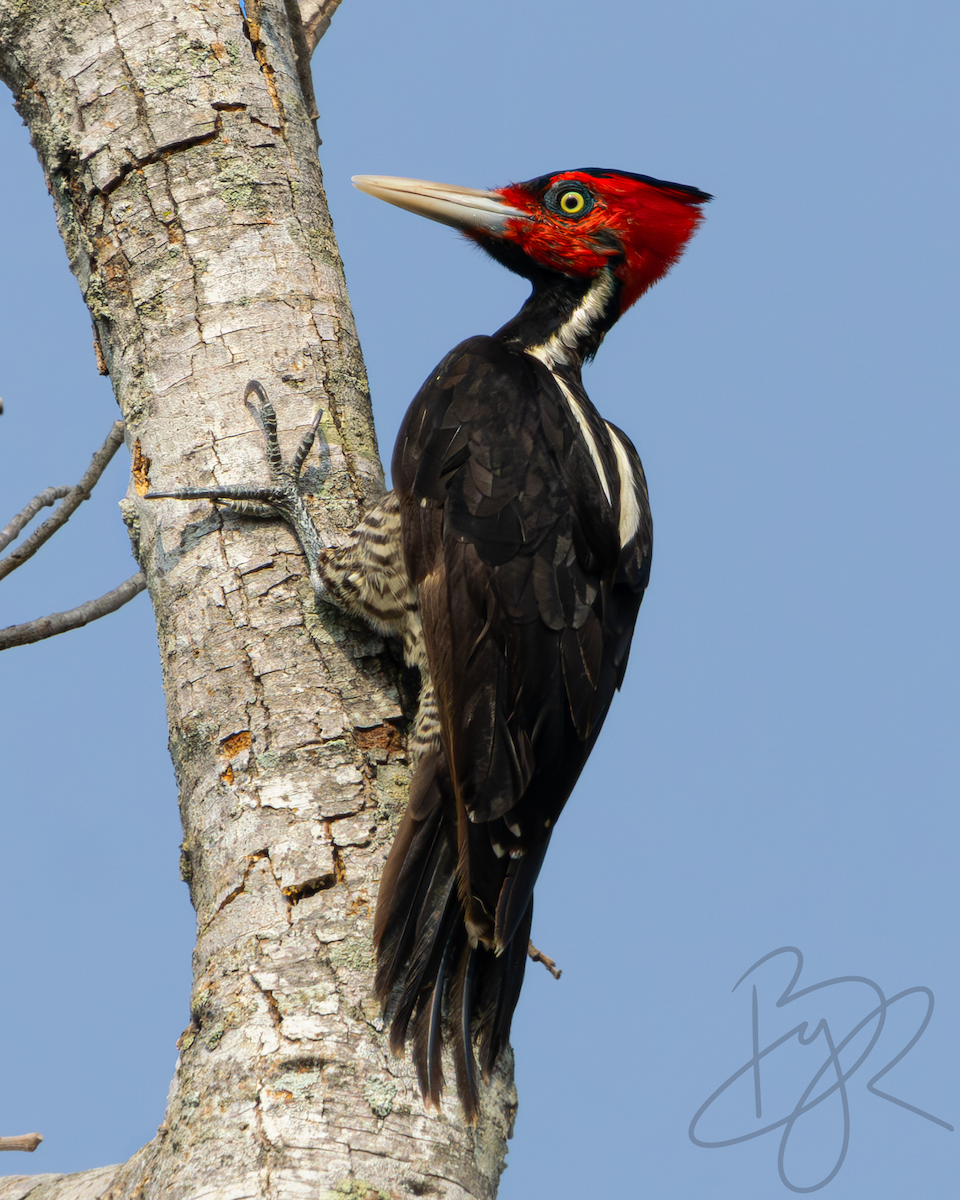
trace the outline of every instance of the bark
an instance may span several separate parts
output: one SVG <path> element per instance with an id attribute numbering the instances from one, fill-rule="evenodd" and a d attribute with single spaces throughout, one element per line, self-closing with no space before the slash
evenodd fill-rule
<path id="1" fill-rule="evenodd" d="M 371 924 L 380 868 L 405 799 L 408 778 L 394 657 L 378 638 L 332 610 L 316 611 L 294 540 L 279 523 L 255 524 L 200 504 L 144 501 L 148 489 L 267 480 L 262 437 L 241 398 L 248 379 L 261 379 L 278 411 L 283 445 L 293 448 L 320 404 L 324 445 L 311 461 L 320 527 L 335 542 L 383 487 L 360 353 L 322 189 L 310 98 L 301 84 L 305 36 L 292 0 L 246 0 L 247 20 L 226 0 L 0 0 L 0 68 L 40 155 L 71 264 L 93 317 L 99 351 L 113 381 L 134 466 L 123 514 L 155 608 L 184 831 L 182 867 L 198 917 L 191 1014 L 158 1136 L 125 1164 L 72 1176 L 15 1177 L 0 1183 L 0 1198 L 157 1197 L 493 1197 L 516 1104 L 508 1063 L 489 1089 L 477 1129 L 466 1127 L 455 1099 L 426 1114 L 407 1062 L 390 1057 L 371 990 Z"/>

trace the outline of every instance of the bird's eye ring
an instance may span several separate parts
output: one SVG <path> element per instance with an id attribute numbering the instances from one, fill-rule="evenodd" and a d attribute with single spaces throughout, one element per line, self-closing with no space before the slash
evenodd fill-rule
<path id="1" fill-rule="evenodd" d="M 561 216 L 575 218 L 579 218 L 585 215 L 593 208 L 594 198 L 587 189 L 576 184 L 560 183 L 555 186 L 545 195 L 544 200 L 548 209 Z"/>

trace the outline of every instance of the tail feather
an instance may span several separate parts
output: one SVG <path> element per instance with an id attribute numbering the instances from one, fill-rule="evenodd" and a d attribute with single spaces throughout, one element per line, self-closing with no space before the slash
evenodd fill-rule
<path id="1" fill-rule="evenodd" d="M 453 950 L 453 938 L 448 936 L 434 981 L 427 994 L 423 995 L 415 1025 L 413 1056 L 416 1065 L 421 1092 L 427 1101 L 438 1106 L 444 1083 L 441 1057 L 442 1045 L 441 1021 L 442 1017 L 442 1005 L 449 961 Z"/>
<path id="2" fill-rule="evenodd" d="M 533 915 L 533 904 L 531 900 L 510 942 L 496 960 L 496 974 L 492 972 L 481 992 L 477 1005 L 477 1027 L 479 1059 L 484 1080 L 489 1080 L 501 1051 L 508 1043 L 512 1019 L 520 994 L 524 977 Z"/>
<path id="3" fill-rule="evenodd" d="M 378 967 L 375 984 L 376 995 L 384 1002 L 395 983 L 403 961 L 410 955 L 417 939 L 428 894 L 437 874 L 438 860 L 444 857 L 446 839 L 441 811 L 437 809 L 420 822 L 406 814 L 397 835 L 381 880 L 380 896 L 391 896 L 390 906 L 378 903 L 374 926 L 374 942 L 377 949 Z"/>
<path id="4" fill-rule="evenodd" d="M 441 803 L 442 795 L 437 776 L 442 756 L 437 752 L 431 752 L 422 758 L 411 785 L 409 802 L 381 876 L 380 894 L 392 898 L 391 905 L 377 904 L 374 925 L 374 943 L 377 948 L 380 970 L 389 976 L 395 971 L 396 958 L 405 952 L 418 912 L 415 890 L 419 885 L 425 866 L 431 859 L 434 841 L 441 835 L 442 818 Z M 384 998 L 378 982 L 377 995 Z M 412 847 L 415 838 L 418 846 Z"/>
<path id="5" fill-rule="evenodd" d="M 453 1046 L 458 1092 L 468 1120 L 475 1121 L 479 1108 L 479 1091 L 473 1045 L 472 1025 L 474 1004 L 473 998 L 478 958 L 485 952 L 473 947 L 466 941 L 454 978 L 451 990 L 451 1019 L 453 1023 Z"/>
<path id="6" fill-rule="evenodd" d="M 433 984 L 442 988 L 444 978 L 442 971 L 452 924 L 457 914 L 457 905 L 449 903 L 454 894 L 455 877 L 441 858 L 436 865 L 433 885 L 426 892 L 419 916 L 416 940 L 405 970 L 405 977 L 391 1023 L 390 1042 L 395 1053 L 401 1053 L 405 1044 L 409 1023 L 415 1012 L 422 1005 Z"/>
<path id="7" fill-rule="evenodd" d="M 453 1051 L 458 1093 L 468 1120 L 476 1121 L 479 1111 L 479 1077 L 488 1080 L 506 1043 L 522 983 L 532 918 L 532 890 L 543 856 L 539 847 L 516 859 L 498 855 L 481 826 L 469 823 L 469 862 L 462 865 L 453 786 L 442 754 L 429 766 L 433 779 L 420 781 L 415 800 L 405 814 L 383 873 L 374 926 L 378 960 L 376 989 L 387 1015 L 391 1049 L 400 1055 L 412 1032 L 412 1055 L 425 1102 L 438 1106 L 444 1083 L 441 1054 L 445 1039 Z M 489 932 L 469 937 L 463 892 L 472 899 Z M 474 1040 L 479 1038 L 479 1065 L 474 1051 Z"/>

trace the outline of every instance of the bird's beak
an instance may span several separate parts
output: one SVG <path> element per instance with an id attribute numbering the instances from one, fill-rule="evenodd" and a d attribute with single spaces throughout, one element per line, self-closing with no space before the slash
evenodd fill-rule
<path id="1" fill-rule="evenodd" d="M 490 234 L 503 234 L 507 220 L 518 218 L 529 219 L 528 214 L 510 205 L 496 191 L 486 191 L 414 179 L 369 175 L 359 175 L 352 178 L 353 185 L 364 192 L 407 210 L 466 232 L 484 232 Z"/>

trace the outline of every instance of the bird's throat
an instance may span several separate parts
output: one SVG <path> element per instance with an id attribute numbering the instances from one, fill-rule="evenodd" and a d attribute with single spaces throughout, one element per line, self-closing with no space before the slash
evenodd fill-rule
<path id="1" fill-rule="evenodd" d="M 620 284 L 613 272 L 605 269 L 592 279 L 582 280 L 557 275 L 534 281 L 534 290 L 519 313 L 494 335 L 504 340 L 521 343 L 526 351 L 540 359 L 552 370 L 559 368 L 579 368 L 581 364 L 595 354 L 605 335 L 620 315 L 619 296 Z"/>

